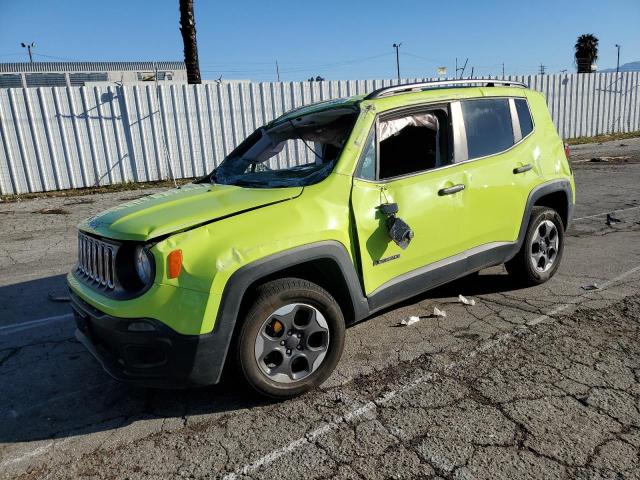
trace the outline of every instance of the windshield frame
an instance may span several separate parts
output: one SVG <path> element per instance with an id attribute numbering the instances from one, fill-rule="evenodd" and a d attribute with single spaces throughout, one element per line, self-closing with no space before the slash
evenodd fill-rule
<path id="1" fill-rule="evenodd" d="M 281 188 L 312 185 L 320 182 L 327 178 L 335 168 L 339 161 L 358 121 L 360 110 L 358 102 L 349 103 L 328 101 L 325 108 L 312 109 L 313 105 L 309 105 L 286 113 L 272 121 L 256 129 L 225 157 L 215 169 L 193 183 L 209 183 L 228 184 L 250 188 Z M 273 172 L 286 172 L 299 173 L 301 169 L 306 168 L 310 170 L 308 174 L 289 178 L 284 175 L 280 178 L 275 177 L 270 180 L 266 178 L 262 181 L 256 178 L 240 178 L 244 176 L 254 175 L 254 172 L 235 174 L 235 178 L 219 178 L 220 169 L 228 162 L 245 161 L 247 168 L 252 162 L 241 157 L 248 152 L 270 132 L 276 131 L 285 125 L 290 125 L 294 135 L 284 139 L 282 143 L 296 139 L 301 141 L 322 163 L 309 163 L 298 165 L 293 165 L 286 168 L 276 170 Z M 331 161 L 324 163 L 322 158 L 307 142 L 300 133 L 299 128 L 294 122 L 314 117 L 334 110 L 338 115 L 326 124 L 342 121 L 346 123 L 345 129 L 341 139 L 341 145 Z M 269 162 L 270 157 L 254 164 L 259 165 Z M 271 146 L 277 148 L 278 144 Z"/>

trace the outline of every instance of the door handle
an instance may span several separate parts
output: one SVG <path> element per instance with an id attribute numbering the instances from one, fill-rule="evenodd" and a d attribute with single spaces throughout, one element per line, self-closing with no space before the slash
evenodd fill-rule
<path id="1" fill-rule="evenodd" d="M 463 184 L 458 184 L 450 187 L 440 189 L 438 192 L 438 195 L 441 196 L 454 194 L 465 189 L 465 185 Z"/>
<path id="2" fill-rule="evenodd" d="M 526 172 L 532 169 L 534 167 L 530 164 L 527 164 L 513 169 L 513 173 L 516 174 L 518 174 Z"/>

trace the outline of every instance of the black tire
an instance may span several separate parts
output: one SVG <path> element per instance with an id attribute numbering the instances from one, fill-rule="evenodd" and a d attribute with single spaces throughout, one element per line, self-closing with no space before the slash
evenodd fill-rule
<path id="1" fill-rule="evenodd" d="M 564 248 L 564 226 L 561 218 L 557 212 L 551 208 L 539 206 L 533 207 L 525 238 L 522 247 L 516 256 L 505 264 L 508 273 L 514 277 L 518 282 L 524 286 L 532 286 L 541 284 L 547 281 L 555 274 L 560 264 Z M 548 270 L 542 271 L 535 267 L 531 258 L 532 252 L 532 243 L 537 230 L 544 221 L 550 221 L 555 227 L 557 232 L 558 244 L 554 259 Z"/>
<path id="2" fill-rule="evenodd" d="M 336 301 L 326 290 L 311 282 L 296 278 L 283 278 L 266 283 L 258 287 L 254 298 L 239 332 L 236 343 L 236 359 L 237 365 L 247 384 L 260 394 L 271 398 L 284 399 L 300 395 L 321 385 L 330 375 L 335 368 L 341 356 L 344 345 L 345 333 L 345 324 L 342 312 Z M 278 309 L 289 304 L 302 304 L 309 305 L 321 313 L 328 328 L 328 334 L 324 357 L 315 369 L 299 380 L 287 380 L 292 383 L 283 383 L 272 378 L 259 366 L 256 354 L 256 341 L 266 321 Z"/>

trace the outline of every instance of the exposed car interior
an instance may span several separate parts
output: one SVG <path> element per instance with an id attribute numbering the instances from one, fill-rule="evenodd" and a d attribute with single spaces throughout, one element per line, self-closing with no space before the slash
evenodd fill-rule
<path id="1" fill-rule="evenodd" d="M 433 169 L 450 163 L 450 146 L 449 123 L 447 112 L 443 109 L 436 109 L 426 112 L 388 119 L 380 122 L 378 131 L 379 151 L 379 179 L 385 179 Z"/>

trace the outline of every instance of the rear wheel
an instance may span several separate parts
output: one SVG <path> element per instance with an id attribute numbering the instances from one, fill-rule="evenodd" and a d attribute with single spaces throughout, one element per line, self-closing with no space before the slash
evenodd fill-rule
<path id="1" fill-rule="evenodd" d="M 279 398 L 293 397 L 316 387 L 326 380 L 337 364 L 343 349 L 345 333 L 344 319 L 338 304 L 328 292 L 317 285 L 302 279 L 286 278 L 266 283 L 258 288 L 256 298 L 239 333 L 237 348 L 237 361 L 243 375 L 249 385 L 263 395 Z"/>
<path id="2" fill-rule="evenodd" d="M 550 279 L 558 269 L 563 254 L 564 242 L 564 227 L 560 217 L 556 211 L 547 207 L 533 207 L 531 216 L 524 242 L 518 254 L 511 260 L 505 264 L 507 271 L 525 285 L 535 285 L 543 283 Z"/>

